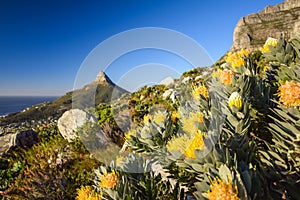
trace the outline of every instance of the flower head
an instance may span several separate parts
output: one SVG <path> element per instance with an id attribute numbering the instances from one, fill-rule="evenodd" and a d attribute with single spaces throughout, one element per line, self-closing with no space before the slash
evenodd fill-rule
<path id="1" fill-rule="evenodd" d="M 152 119 L 151 115 L 147 114 L 145 116 L 144 114 L 143 121 L 144 119 L 144 124 L 148 126 L 152 120 Z"/>
<path id="2" fill-rule="evenodd" d="M 295 107 L 300 106 L 300 83 L 295 81 L 286 81 L 284 84 L 279 87 L 279 91 L 277 95 L 280 97 L 279 99 L 279 103 L 280 102 L 287 107 Z"/>
<path id="3" fill-rule="evenodd" d="M 184 153 L 185 156 L 189 158 L 195 158 L 195 150 L 203 150 L 205 146 L 204 142 L 203 137 L 204 136 L 202 132 L 198 130 L 196 134 L 194 134 L 190 140 L 190 141 L 187 148 L 186 149 Z"/>
<path id="4" fill-rule="evenodd" d="M 246 49 L 243 49 L 239 51 L 234 53 L 229 52 L 226 58 L 226 62 L 231 63 L 233 69 L 235 69 L 237 67 L 243 66 L 245 63 L 244 58 L 242 57 L 247 56 L 248 56 L 250 52 Z"/>
<path id="5" fill-rule="evenodd" d="M 177 121 L 179 118 L 180 120 L 180 115 L 178 111 L 174 111 L 176 112 L 172 112 L 171 117 L 173 123 Z"/>
<path id="6" fill-rule="evenodd" d="M 230 181 L 229 183 L 225 182 L 224 182 L 218 178 L 216 178 L 211 182 L 210 189 L 207 193 L 207 196 L 209 200 L 222 200 L 239 200 L 237 187 L 234 187 L 232 183 Z"/>
<path id="7" fill-rule="evenodd" d="M 231 109 L 233 105 L 234 106 L 239 110 L 242 108 L 243 104 L 242 96 L 237 92 L 233 92 L 229 98 L 228 103 L 228 104 Z"/>
<path id="8" fill-rule="evenodd" d="M 176 137 L 170 140 L 167 144 L 167 148 L 169 152 L 174 151 L 178 151 L 184 155 L 189 158 L 195 158 L 194 150 L 203 150 L 205 146 L 204 141 L 203 139 L 204 135 L 201 131 L 196 131 L 198 132 L 192 135 L 182 135 L 178 137 Z"/>
<path id="9" fill-rule="evenodd" d="M 207 99 L 208 99 L 209 95 L 207 87 L 203 84 L 198 85 L 200 86 L 195 86 L 195 85 L 191 88 L 193 89 L 192 93 L 193 95 L 196 100 L 200 100 L 200 95 L 201 95 Z"/>
<path id="10" fill-rule="evenodd" d="M 219 77 L 220 82 L 225 85 L 228 84 L 232 84 L 232 78 L 233 78 L 235 74 L 232 70 L 226 69 L 222 70 L 220 70 L 218 71 Z"/>
<path id="11" fill-rule="evenodd" d="M 153 121 L 158 125 L 160 125 L 163 121 L 164 123 L 165 118 L 166 120 L 167 114 L 166 112 L 159 112 L 155 113 L 155 114 L 153 118 Z"/>
<path id="12" fill-rule="evenodd" d="M 181 135 L 178 137 L 174 137 L 169 141 L 168 142 L 166 146 L 168 151 L 170 152 L 173 151 L 178 151 L 182 153 L 183 155 L 184 153 L 185 152 L 189 142 L 190 142 L 190 137 L 188 135 L 184 134 L 185 135 Z"/>
<path id="13" fill-rule="evenodd" d="M 101 179 L 100 186 L 103 188 L 112 188 L 116 186 L 119 182 L 119 179 L 116 173 L 114 172 L 116 171 L 112 171 L 111 173 L 104 174 Z"/>
<path id="14" fill-rule="evenodd" d="M 89 186 L 83 186 L 78 190 L 77 191 L 77 195 L 76 199 L 79 200 L 100 200 L 102 199 L 100 194 L 95 193 L 91 187 Z"/>
<path id="15" fill-rule="evenodd" d="M 198 129 L 199 124 L 197 123 L 203 123 L 204 121 L 203 114 L 200 112 L 191 112 L 188 117 L 184 117 L 182 120 L 182 129 L 187 133 L 191 135 L 196 133 Z"/>
<path id="16" fill-rule="evenodd" d="M 132 137 L 130 136 L 136 137 L 136 130 L 129 130 L 128 132 L 124 134 L 125 138 L 128 139 Z"/>
<path id="17" fill-rule="evenodd" d="M 270 50 L 269 47 L 270 46 L 276 47 L 278 43 L 278 40 L 274 38 L 268 37 L 268 38 L 265 43 L 263 47 L 259 49 L 264 53 L 267 53 L 272 51 Z"/>

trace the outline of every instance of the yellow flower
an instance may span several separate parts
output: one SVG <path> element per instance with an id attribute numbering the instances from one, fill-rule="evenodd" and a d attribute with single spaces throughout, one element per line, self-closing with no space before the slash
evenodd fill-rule
<path id="1" fill-rule="evenodd" d="M 180 116 L 178 111 L 174 111 L 176 112 L 172 112 L 171 117 L 173 123 L 174 123 L 178 120 L 176 119 L 180 119 Z"/>
<path id="2" fill-rule="evenodd" d="M 287 107 L 295 107 L 300 106 L 300 83 L 295 81 L 286 81 L 285 84 L 284 84 L 279 87 L 279 91 L 277 95 L 280 97 L 279 99 L 279 103 L 280 102 Z"/>
<path id="3" fill-rule="evenodd" d="M 101 179 L 100 186 L 103 188 L 112 188 L 116 186 L 119 182 L 119 179 L 115 172 L 116 171 L 112 171 L 111 173 L 106 174 L 105 173 Z"/>
<path id="4" fill-rule="evenodd" d="M 178 151 L 182 153 L 184 155 L 189 158 L 195 158 L 194 150 L 203 150 L 205 146 L 203 138 L 204 134 L 200 131 L 196 131 L 198 132 L 194 134 L 189 136 L 187 135 L 182 135 L 178 137 L 176 137 L 167 142 L 167 149 L 169 152 L 174 151 Z"/>
<path id="5" fill-rule="evenodd" d="M 76 199 L 79 200 L 100 200 L 102 199 L 100 194 L 95 193 L 90 186 L 83 186 L 78 190 L 77 191 L 77 195 Z"/>
<path id="6" fill-rule="evenodd" d="M 198 87 L 194 85 L 193 85 L 192 89 L 193 89 L 192 93 L 194 97 L 196 100 L 200 100 L 200 95 L 204 96 L 207 100 L 208 99 L 209 95 L 207 87 L 203 84 L 200 84 Z"/>
<path id="7" fill-rule="evenodd" d="M 237 67 L 243 66 L 245 63 L 244 58 L 242 57 L 247 56 L 248 56 L 250 52 L 246 49 L 243 49 L 239 51 L 234 53 L 229 52 L 226 58 L 226 62 L 231 63 L 233 69 L 235 69 Z"/>
<path id="8" fill-rule="evenodd" d="M 233 105 L 234 106 L 239 110 L 241 109 L 243 105 L 243 101 L 241 95 L 237 92 L 233 92 L 229 98 L 228 103 L 228 104 L 231 109 Z"/>
<path id="9" fill-rule="evenodd" d="M 232 78 L 233 78 L 235 74 L 232 70 L 226 69 L 222 70 L 220 70 L 218 71 L 219 77 L 220 82 L 225 85 L 228 84 L 232 84 Z"/>
<path id="10" fill-rule="evenodd" d="M 144 123 L 147 127 L 149 125 L 152 120 L 152 119 L 151 115 L 147 114 L 145 116 L 144 114 L 143 120 L 144 118 Z"/>
<path id="11" fill-rule="evenodd" d="M 174 137 L 169 141 L 168 142 L 166 146 L 168 151 L 170 152 L 173 151 L 178 151 L 182 153 L 183 155 L 184 153 L 185 152 L 187 147 L 190 142 L 190 137 L 189 137 L 186 135 L 182 135 L 178 137 Z"/>
<path id="12" fill-rule="evenodd" d="M 116 166 L 121 167 L 125 164 L 123 163 L 126 163 L 126 157 L 120 156 L 119 155 L 116 159 Z"/>
<path id="13" fill-rule="evenodd" d="M 195 150 L 203 150 L 205 146 L 203 138 L 203 134 L 202 132 L 198 130 L 196 134 L 193 135 L 185 152 L 184 155 L 189 158 L 195 158 Z"/>
<path id="14" fill-rule="evenodd" d="M 238 190 L 236 186 L 234 187 L 230 181 L 229 183 L 221 181 L 218 177 L 211 182 L 210 189 L 207 193 L 207 196 L 209 200 L 238 200 L 240 199 L 238 196 Z"/>
<path id="15" fill-rule="evenodd" d="M 270 50 L 269 47 L 270 46 L 276 47 L 278 43 L 278 40 L 274 38 L 268 37 L 268 38 L 265 43 L 263 47 L 259 49 L 264 53 L 267 53 L 272 51 Z"/>
<path id="16" fill-rule="evenodd" d="M 125 138 L 128 139 L 132 136 L 135 137 L 136 137 L 136 130 L 129 130 L 128 132 L 124 134 Z"/>
<path id="17" fill-rule="evenodd" d="M 196 123 L 203 123 L 204 121 L 203 114 L 199 112 L 193 112 L 189 114 L 189 117 L 186 117 L 182 119 L 182 128 L 186 133 L 191 134 L 191 135 L 196 133 L 198 130 L 198 124 Z"/>
<path id="18" fill-rule="evenodd" d="M 167 115 L 166 112 L 158 112 L 154 115 L 153 120 L 157 125 L 159 125 L 165 120 Z"/>

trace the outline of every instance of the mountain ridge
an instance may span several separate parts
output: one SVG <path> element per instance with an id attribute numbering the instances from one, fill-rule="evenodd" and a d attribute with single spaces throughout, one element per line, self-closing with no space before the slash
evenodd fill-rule
<path id="1" fill-rule="evenodd" d="M 100 71 L 97 76 L 95 80 L 79 89 L 68 92 L 51 102 L 38 104 L 26 109 L 25 111 L 10 114 L 5 117 L 0 118 L 0 126 L 4 126 L 8 125 L 12 123 L 18 123 L 26 121 L 39 120 L 44 120 L 49 118 L 58 119 L 65 111 L 69 110 L 74 107 L 83 109 L 89 106 L 96 106 L 100 103 L 108 103 L 113 99 L 117 99 L 125 93 L 129 93 L 128 91 L 118 86 L 102 71 Z"/>

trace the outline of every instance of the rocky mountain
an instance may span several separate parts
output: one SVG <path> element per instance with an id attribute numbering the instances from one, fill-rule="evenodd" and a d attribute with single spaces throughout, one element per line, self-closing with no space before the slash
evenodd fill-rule
<path id="1" fill-rule="evenodd" d="M 4 126 L 9 124 L 29 121 L 36 120 L 47 120 L 48 118 L 57 119 L 66 111 L 72 108 L 78 108 L 83 109 L 87 107 L 92 107 L 101 103 L 107 103 L 122 96 L 122 94 L 127 93 L 127 91 L 114 84 L 106 74 L 102 71 L 100 71 L 95 80 L 89 84 L 80 89 L 69 92 L 53 101 L 53 102 L 44 103 L 37 105 L 35 105 L 21 112 L 11 114 L 5 117 L 0 119 L 0 126 Z"/>
<path id="2" fill-rule="evenodd" d="M 268 6 L 264 8 L 264 10 L 249 15 L 241 18 L 238 22 L 235 28 L 234 33 L 233 40 L 233 44 L 230 50 L 231 52 L 239 50 L 242 48 L 246 48 L 250 50 L 250 51 L 257 50 L 262 46 L 268 37 L 289 39 L 295 36 L 295 34 L 300 32 L 300 0 L 286 0 L 279 4 L 272 6 Z"/>

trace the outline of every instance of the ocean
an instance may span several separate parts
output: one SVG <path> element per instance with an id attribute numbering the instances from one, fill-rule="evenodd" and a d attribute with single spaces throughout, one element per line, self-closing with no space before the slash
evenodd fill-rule
<path id="1" fill-rule="evenodd" d="M 0 116 L 4 116 L 7 115 L 11 113 L 19 112 L 27 108 L 32 106 L 38 104 L 45 102 L 49 102 L 54 100 L 59 97 L 49 96 L 0 96 Z"/>

